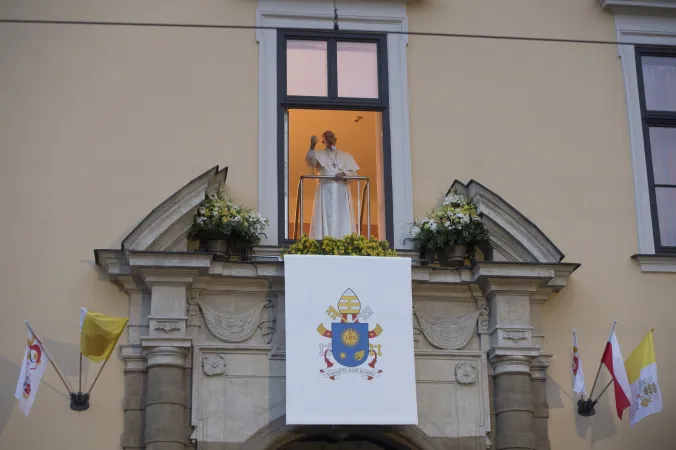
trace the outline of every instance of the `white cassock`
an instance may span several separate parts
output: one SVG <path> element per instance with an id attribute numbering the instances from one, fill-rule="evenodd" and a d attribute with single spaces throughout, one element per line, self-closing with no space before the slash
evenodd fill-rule
<path id="1" fill-rule="evenodd" d="M 317 184 L 310 228 L 310 237 L 314 239 L 321 239 L 325 236 L 340 238 L 356 231 L 351 193 L 346 182 L 329 179 L 320 179 Z M 318 175 L 334 176 L 342 171 L 348 176 L 356 176 L 359 168 L 351 154 L 336 149 L 332 150 L 323 149 L 317 151 L 309 150 L 306 156 L 306 160 L 315 170 Z"/>

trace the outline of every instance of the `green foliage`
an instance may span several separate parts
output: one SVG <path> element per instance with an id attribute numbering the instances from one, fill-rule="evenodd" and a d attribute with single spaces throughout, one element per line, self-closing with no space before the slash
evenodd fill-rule
<path id="1" fill-rule="evenodd" d="M 260 235 L 269 223 L 267 219 L 252 209 L 236 205 L 229 200 L 222 197 L 220 193 L 210 195 L 203 201 L 194 217 L 188 236 L 189 239 L 223 239 L 231 243 L 254 245 L 260 242 Z"/>
<path id="2" fill-rule="evenodd" d="M 388 241 L 380 241 L 374 237 L 368 238 L 353 233 L 340 239 L 332 237 L 326 237 L 320 242 L 314 239 L 309 238 L 306 234 L 302 235 L 298 241 L 290 246 L 285 252 L 285 254 L 317 255 L 341 255 L 364 256 L 397 256 L 396 250 L 390 249 Z"/>
<path id="3" fill-rule="evenodd" d="M 454 191 L 445 198 L 442 207 L 437 211 L 430 212 L 421 220 L 416 220 L 411 228 L 411 233 L 413 237 L 413 241 L 418 248 L 432 253 L 436 251 L 457 245 L 474 245 L 488 239 L 488 233 L 477 212 L 476 206 L 463 196 Z"/>

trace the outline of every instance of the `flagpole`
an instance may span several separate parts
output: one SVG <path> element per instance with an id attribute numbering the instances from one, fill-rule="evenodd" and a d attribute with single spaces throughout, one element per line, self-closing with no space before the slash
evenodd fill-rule
<path id="1" fill-rule="evenodd" d="M 87 395 L 89 395 L 93 389 L 93 388 L 97 381 L 103 369 L 112 355 L 112 350 L 111 352 L 101 366 L 94 380 L 87 393 Z M 116 348 L 118 342 L 121 335 L 119 335 L 112 348 Z"/>
<path id="2" fill-rule="evenodd" d="M 79 360 L 79 392 L 82 392 L 82 354 L 80 351 Z"/>
<path id="3" fill-rule="evenodd" d="M 604 388 L 598 396 L 594 401 L 596 404 L 600 398 L 606 391 L 614 381 L 614 378 L 611 378 L 611 379 Z"/>
<path id="4" fill-rule="evenodd" d="M 72 391 L 66 382 L 60 371 L 56 365 L 47 348 L 34 331 L 26 319 L 25 324 L 29 330 L 44 350 L 49 360 L 49 361 L 59 377 L 66 388 L 69 394 L 72 394 Z"/>
<path id="5" fill-rule="evenodd" d="M 87 393 L 88 396 L 91 392 L 99 377 L 102 372 L 103 369 L 110 358 L 110 355 L 103 363 L 100 368 L 94 380 Z"/>
<path id="6" fill-rule="evenodd" d="M 603 362 L 603 358 L 602 358 L 599 364 L 599 365 L 593 386 L 588 398 L 591 399 L 596 385 L 597 383 L 600 372 Z M 615 327 L 618 320 L 614 320 L 608 339 L 606 344 L 609 342 L 614 332 Z M 604 354 L 605 352 L 605 346 L 604 348 Z"/>

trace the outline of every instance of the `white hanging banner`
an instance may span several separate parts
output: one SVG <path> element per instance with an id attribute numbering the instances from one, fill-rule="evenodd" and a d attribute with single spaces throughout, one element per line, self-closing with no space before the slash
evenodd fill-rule
<path id="1" fill-rule="evenodd" d="M 412 314 L 411 264 L 410 258 L 380 257 L 285 255 L 286 401 L 286 424 L 377 425 L 418 425 Z"/>

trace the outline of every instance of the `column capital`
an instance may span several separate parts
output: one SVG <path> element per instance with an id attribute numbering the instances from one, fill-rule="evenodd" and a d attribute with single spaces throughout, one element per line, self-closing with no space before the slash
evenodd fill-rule
<path id="1" fill-rule="evenodd" d="M 493 367 L 493 373 L 495 377 L 504 374 L 514 374 L 531 375 L 531 364 L 535 356 L 523 355 L 505 355 L 491 354 L 492 348 L 488 355 L 489 360 Z"/>
<path id="2" fill-rule="evenodd" d="M 142 337 L 141 341 L 143 349 L 143 353 L 147 360 L 147 367 L 162 366 L 169 366 L 186 367 L 186 358 L 190 351 L 192 344 L 192 339 L 188 337 Z"/>

